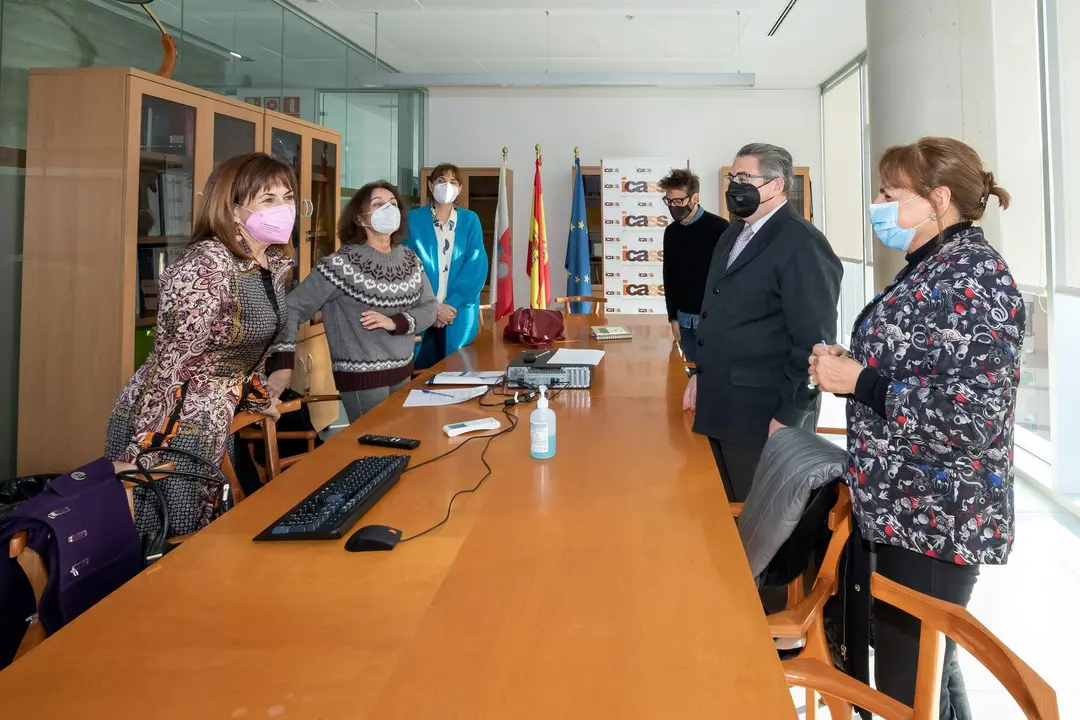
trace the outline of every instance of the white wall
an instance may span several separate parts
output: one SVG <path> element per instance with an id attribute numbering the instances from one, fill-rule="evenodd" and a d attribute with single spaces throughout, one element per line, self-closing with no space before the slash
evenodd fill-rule
<path id="1" fill-rule="evenodd" d="M 528 302 L 525 266 L 536 143 L 540 143 L 544 154 L 543 181 L 553 294 L 564 294 L 566 278 L 564 265 L 572 191 L 573 147 L 580 146 L 583 165 L 599 165 L 603 157 L 688 157 L 702 181 L 701 200 L 708 211 L 719 212 L 719 168 L 730 164 L 736 151 L 747 142 L 768 142 L 784 146 L 792 153 L 796 165 L 810 166 L 815 209 L 821 207 L 820 95 L 818 89 L 792 90 L 585 89 L 472 89 L 432 89 L 429 94 L 425 166 L 449 161 L 461 166 L 499 166 L 502 146 L 509 147 L 509 166 L 515 174 L 513 230 L 515 295 L 519 306 Z"/>

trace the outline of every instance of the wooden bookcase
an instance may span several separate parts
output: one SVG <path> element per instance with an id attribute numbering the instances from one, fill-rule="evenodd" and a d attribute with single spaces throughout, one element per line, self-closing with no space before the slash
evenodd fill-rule
<path id="1" fill-rule="evenodd" d="M 794 166 L 794 187 L 788 192 L 789 202 L 808 222 L 813 222 L 813 211 L 810 172 L 810 168 L 805 166 Z M 725 166 L 719 171 L 720 189 L 719 199 L 720 215 L 724 218 L 730 220 L 730 215 L 727 209 L 725 198 L 728 183 L 726 177 L 731 170 L 731 166 Z"/>
<path id="2" fill-rule="evenodd" d="M 130 68 L 31 69 L 30 73 L 25 198 L 18 443 L 18 473 L 66 472 L 103 454 L 106 423 L 118 392 L 152 348 L 156 311 L 157 274 L 186 247 L 200 192 L 216 163 L 239 154 L 265 150 L 291 162 L 299 177 L 298 220 L 292 244 L 297 268 L 292 282 L 300 281 L 321 256 L 335 249 L 340 190 L 340 134 L 322 127 Z M 332 374 L 322 328 L 316 322 L 301 330 L 293 388 L 315 392 L 333 392 Z M 312 406 L 313 420 L 325 427 L 336 415 L 317 418 Z"/>
<path id="3" fill-rule="evenodd" d="M 485 249 L 490 263 L 494 257 L 494 229 L 499 193 L 500 167 L 461 167 L 461 192 L 456 203 L 458 207 L 469 209 L 478 214 L 482 229 Z M 507 188 L 508 215 L 513 233 L 514 213 L 513 186 L 513 171 L 508 168 L 506 172 Z M 420 180 L 420 199 L 421 205 L 428 203 L 428 180 L 435 166 L 430 166 L 422 169 Z M 489 290 L 487 281 L 482 292 L 481 301 L 487 303 Z M 490 278 L 490 271 L 486 277 Z"/>

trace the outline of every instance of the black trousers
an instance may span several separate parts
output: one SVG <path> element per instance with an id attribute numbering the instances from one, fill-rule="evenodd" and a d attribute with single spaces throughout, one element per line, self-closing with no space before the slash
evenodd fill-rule
<path id="1" fill-rule="evenodd" d="M 710 444 L 729 502 L 744 502 L 750 493 L 756 469 L 766 441 L 764 438 L 759 442 L 732 442 L 709 438 Z"/>
<path id="2" fill-rule="evenodd" d="M 920 620 L 883 602 L 875 600 L 873 612 L 875 670 L 876 686 L 880 691 L 909 706 L 913 705 L 920 638 Z M 980 572 L 977 565 L 959 565 L 893 546 L 876 545 L 877 572 L 893 581 L 934 598 L 966 607 Z M 963 678 L 956 657 L 956 642 L 947 639 L 945 648 L 939 720 L 970 720 L 971 714 Z"/>

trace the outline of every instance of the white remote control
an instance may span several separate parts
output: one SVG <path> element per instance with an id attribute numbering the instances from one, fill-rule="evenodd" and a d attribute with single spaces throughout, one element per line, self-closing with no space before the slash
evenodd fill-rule
<path id="1" fill-rule="evenodd" d="M 466 433 L 482 430 L 498 430 L 501 426 L 500 422 L 495 418 L 483 418 L 478 419 L 449 424 L 443 427 L 444 432 L 451 438 Z"/>

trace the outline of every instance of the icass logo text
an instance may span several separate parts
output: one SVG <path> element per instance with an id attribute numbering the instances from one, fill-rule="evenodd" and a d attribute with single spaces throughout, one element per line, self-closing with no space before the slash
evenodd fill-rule
<path id="1" fill-rule="evenodd" d="M 624 248 L 622 254 L 622 262 L 651 263 L 662 263 L 664 259 L 664 250 L 653 250 Z"/>
<path id="2" fill-rule="evenodd" d="M 657 182 L 652 182 L 644 180 L 628 180 L 624 177 L 621 182 L 621 188 L 624 193 L 632 194 L 633 193 L 657 193 L 662 192 Z"/>
<path id="3" fill-rule="evenodd" d="M 624 213 L 622 217 L 622 223 L 624 227 L 631 227 L 638 228 L 651 227 L 666 228 L 670 222 L 670 218 L 665 215 L 654 216 L 650 215 L 633 215 Z"/>
<path id="4" fill-rule="evenodd" d="M 664 285 L 659 285 L 632 283 L 624 280 L 623 285 L 623 294 L 627 296 L 638 297 L 650 297 L 648 296 L 660 297 L 664 297 Z"/>

